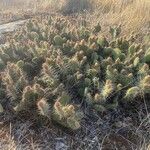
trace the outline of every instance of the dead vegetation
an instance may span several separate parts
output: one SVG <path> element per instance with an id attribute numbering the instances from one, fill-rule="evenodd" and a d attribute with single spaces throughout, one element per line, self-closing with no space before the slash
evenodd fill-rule
<path id="1" fill-rule="evenodd" d="M 59 12 L 64 13 L 69 15 L 73 13 L 79 13 L 79 12 L 84 10 L 84 15 L 79 14 L 82 17 L 86 17 L 92 25 L 95 25 L 98 21 L 103 27 L 103 32 L 107 31 L 109 26 L 114 25 L 122 24 L 123 28 L 123 32 L 122 33 L 123 35 L 127 35 L 133 32 L 141 34 L 149 32 L 150 28 L 150 1 L 148 0 L 104 0 L 77 0 L 79 1 L 73 0 L 43 0 L 45 1 L 39 0 L 34 1 L 32 0 L 25 0 L 27 1 L 19 0 L 14 0 L 10 2 L 9 0 L 5 1 L 3 0 L 1 1 L 0 2 L 0 16 L 1 20 L 0 22 L 7 22 L 20 19 L 23 18 L 27 18 L 31 15 L 38 13 L 42 13 Z"/>
<path id="2" fill-rule="evenodd" d="M 138 124 L 135 123 L 133 117 L 126 117 L 122 118 L 122 112 L 115 112 L 103 119 L 99 117 L 95 122 L 89 122 L 86 120 L 82 124 L 82 130 L 75 134 L 59 131 L 55 132 L 49 129 L 45 126 L 39 129 L 36 124 L 32 125 L 30 121 L 28 122 L 20 121 L 16 121 L 14 125 L 11 125 L 12 121 L 9 117 L 5 126 L 2 122 L 4 122 L 4 116 L 0 116 L 2 121 L 0 127 L 0 149 L 5 150 L 11 150 L 36 149 L 40 150 L 57 149 L 72 150 L 77 149 L 78 144 L 78 150 L 84 149 L 88 150 L 95 149 L 93 150 L 105 149 L 103 150 L 115 149 L 124 150 L 122 149 L 133 150 L 149 150 L 150 148 L 148 145 L 150 142 L 150 118 L 149 113 L 145 113 L 145 110 L 137 110 L 139 120 Z M 87 11 L 88 5 L 87 6 L 87 1 L 85 1 L 86 5 L 80 5 L 76 1 L 76 9 L 74 3 L 70 4 L 61 0 L 61 1 L 46 1 L 37 0 L 36 2 L 32 0 L 28 0 L 24 1 L 20 0 L 14 0 L 12 4 L 8 3 L 4 0 L 0 1 L 0 12 L 1 22 L 9 22 L 14 20 L 18 20 L 23 18 L 30 17 L 31 14 L 55 11 L 65 12 L 65 14 L 69 14 L 73 12 L 77 12 L 82 9 L 86 11 L 82 14 L 77 13 L 76 16 L 80 23 L 81 18 L 86 18 L 89 23 L 93 26 L 99 22 L 102 26 L 103 33 L 104 35 L 108 32 L 109 26 L 121 24 L 123 29 L 122 34 L 126 36 L 134 32 L 143 36 L 150 32 L 150 1 L 148 0 L 105 0 L 97 0 L 96 2 L 91 0 L 94 8 L 92 11 Z M 37 130 L 34 129 L 36 125 Z"/>
<path id="3" fill-rule="evenodd" d="M 150 116 L 146 116 L 143 109 L 137 109 L 138 113 L 133 116 L 127 117 L 124 112 L 120 109 L 109 114 L 102 118 L 97 116 L 93 117 L 92 122 L 90 116 L 86 118 L 82 121 L 82 128 L 75 132 L 71 131 L 61 128 L 56 125 L 51 126 L 45 125 L 39 127 L 38 122 L 34 122 L 33 120 L 27 120 L 25 121 L 15 116 L 10 116 L 10 114 L 4 114 L 0 116 L 1 121 L 0 128 L 0 149 L 5 150 L 55 150 L 53 149 L 60 150 L 85 150 L 83 149 L 90 150 L 92 149 L 97 150 L 113 150 L 117 149 L 122 150 L 147 150 L 150 139 L 149 129 L 150 125 Z M 135 116 L 140 118 L 138 123 L 136 125 Z"/>
<path id="4" fill-rule="evenodd" d="M 125 0 L 127 1 L 122 0 L 118 1 L 119 0 L 112 0 L 114 1 L 109 0 L 101 1 L 103 0 L 98 0 L 97 3 L 95 11 L 87 16 L 90 18 L 91 22 L 94 22 L 99 21 L 105 28 L 111 25 L 122 24 L 123 28 L 123 34 L 126 35 L 130 34 L 132 32 L 141 33 L 145 32 L 143 33 L 149 32 L 150 26 L 150 1 L 148 0 Z"/>

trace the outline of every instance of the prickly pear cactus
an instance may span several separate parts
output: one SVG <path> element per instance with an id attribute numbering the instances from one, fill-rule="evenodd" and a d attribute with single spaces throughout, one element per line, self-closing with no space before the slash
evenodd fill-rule
<path id="1" fill-rule="evenodd" d="M 112 37 L 112 40 L 108 39 L 101 34 L 101 27 L 99 23 L 92 28 L 88 27 L 88 23 L 84 20 L 83 26 L 79 26 L 77 22 L 62 16 L 58 17 L 57 16 L 51 17 L 48 16 L 44 18 L 46 19 L 38 17 L 34 19 L 30 19 L 25 25 L 8 38 L 6 44 L 1 46 L 0 51 L 0 70 L 1 74 L 0 79 L 0 97 L 7 95 L 10 97 L 10 104 L 15 112 L 20 113 L 23 111 L 33 112 L 46 117 L 47 119 L 56 121 L 62 125 L 72 129 L 78 129 L 80 126 L 81 114 L 81 110 L 73 105 L 81 103 L 98 112 L 106 112 L 119 106 L 119 103 L 130 102 L 134 102 L 139 96 L 142 100 L 142 94 L 150 94 L 150 71 L 149 67 L 150 63 L 149 49 L 145 46 L 134 42 L 133 38 L 119 37 L 121 30 L 121 26 L 110 28 L 110 33 Z"/>

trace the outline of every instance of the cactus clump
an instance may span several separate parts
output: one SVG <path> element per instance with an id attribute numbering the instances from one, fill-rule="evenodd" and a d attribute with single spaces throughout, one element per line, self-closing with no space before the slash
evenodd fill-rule
<path id="1" fill-rule="evenodd" d="M 134 99 L 138 94 L 139 96 L 140 88 L 135 86 L 136 87 L 132 87 L 127 90 L 125 97 L 130 100 Z"/>
<path id="2" fill-rule="evenodd" d="M 134 104 L 134 100 L 142 94 L 150 94 L 150 84 L 149 51 L 139 44 L 135 44 L 131 38 L 119 37 L 121 30 L 121 26 L 110 28 L 110 33 L 113 39 L 109 40 L 100 34 L 101 28 L 100 24 L 98 24 L 92 28 L 88 27 L 88 23 L 83 20 L 83 24 L 80 28 L 77 23 L 73 23 L 66 17 L 56 17 L 58 16 L 50 17 L 48 15 L 47 19 L 38 18 L 31 19 L 21 28 L 7 40 L 7 44 L 0 47 L 0 71 L 2 75 L 0 78 L 0 92 L 0 97 L 5 97 L 7 94 L 11 99 L 10 103 L 13 109 L 18 113 L 25 111 L 37 113 L 51 120 L 55 120 L 62 125 L 74 129 L 78 129 L 80 126 L 81 113 L 79 108 L 75 109 L 74 103 L 82 102 L 95 111 L 102 112 L 118 107 L 120 101 L 123 103 L 131 99 Z"/>
<path id="3" fill-rule="evenodd" d="M 68 126 L 72 129 L 76 129 L 80 128 L 80 125 L 78 116 L 75 111 L 75 109 L 73 105 L 68 105 L 64 106 L 57 100 L 54 105 L 54 112 L 53 116 L 54 114 L 54 119 L 55 119 L 57 120 L 55 121 L 60 120 L 63 125 L 66 126 L 66 125 Z"/>

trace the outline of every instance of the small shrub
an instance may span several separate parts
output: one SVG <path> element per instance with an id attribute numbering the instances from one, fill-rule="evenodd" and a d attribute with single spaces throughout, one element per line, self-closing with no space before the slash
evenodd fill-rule
<path id="1" fill-rule="evenodd" d="M 65 14 L 77 13 L 88 9 L 90 8 L 90 1 L 88 0 L 65 0 L 64 2 L 64 6 L 63 4 L 61 11 Z"/>

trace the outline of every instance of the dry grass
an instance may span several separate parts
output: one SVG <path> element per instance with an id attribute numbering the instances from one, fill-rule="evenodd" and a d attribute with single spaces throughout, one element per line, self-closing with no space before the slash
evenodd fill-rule
<path id="1" fill-rule="evenodd" d="M 28 18 L 28 17 L 33 15 L 40 14 L 47 12 L 50 10 L 53 12 L 53 11 L 57 9 L 54 6 L 51 2 L 51 0 L 19 0 L 1 0 L 0 3 L 0 24 L 17 20 L 24 19 Z"/>
<path id="2" fill-rule="evenodd" d="M 117 149 L 122 150 L 149 150 L 148 145 L 150 141 L 150 132 L 149 128 L 150 122 L 149 123 L 150 115 L 146 116 L 143 109 L 136 109 L 140 112 L 133 117 L 130 113 L 130 117 L 124 116 L 125 114 L 121 110 L 116 112 L 114 111 L 111 115 L 109 114 L 102 118 L 94 116 L 95 119 L 91 121 L 91 117 L 87 117 L 86 120 L 82 121 L 81 125 L 81 129 L 76 132 L 71 132 L 63 128 L 61 129 L 56 125 L 50 125 L 46 124 L 40 127 L 37 123 L 30 119 L 26 121 L 18 118 L 15 120 L 15 116 L 9 114 L 5 114 L 1 119 L 1 121 L 6 123 L 0 123 L 0 149 L 3 150 L 55 150 L 53 149 L 60 150 L 60 149 L 67 150 L 85 150 L 83 149 L 90 150 L 92 149 L 97 150 L 113 150 Z M 140 119 L 139 124 L 136 124 L 135 117 L 137 115 Z"/>
<path id="3" fill-rule="evenodd" d="M 95 25 L 97 22 L 101 22 L 100 23 L 103 27 L 104 32 L 107 30 L 109 26 L 114 25 L 122 24 L 123 28 L 123 35 L 127 35 L 132 32 L 140 33 L 144 33 L 149 32 L 150 26 L 150 0 L 89 0 L 89 2 L 92 2 L 93 6 L 93 11 L 87 12 L 85 16 L 89 21 L 91 25 Z M 81 5 L 77 4 L 77 1 L 72 5 L 69 7 L 68 5 L 70 0 L 25 0 L 27 1 L 21 0 L 12 0 L 10 3 L 6 2 L 11 0 L 1 0 L 0 3 L 0 15 L 5 13 L 9 14 L 11 12 L 12 16 L 15 14 L 27 13 L 28 11 L 28 14 L 39 12 L 52 12 L 57 11 L 62 9 L 62 7 L 69 10 L 73 7 L 82 7 Z M 78 9 L 81 10 L 82 8 Z M 87 2 L 87 0 L 84 1 Z M 65 5 L 66 7 L 63 6 Z"/>
<path id="4" fill-rule="evenodd" d="M 97 0 L 95 4 L 95 10 L 92 14 L 88 14 L 87 19 L 90 15 L 90 22 L 99 22 L 106 28 L 111 25 L 122 24 L 123 28 L 123 34 L 127 35 L 128 33 L 135 32 L 139 33 L 140 32 L 147 32 L 150 27 L 150 0 L 107 0 Z"/>

